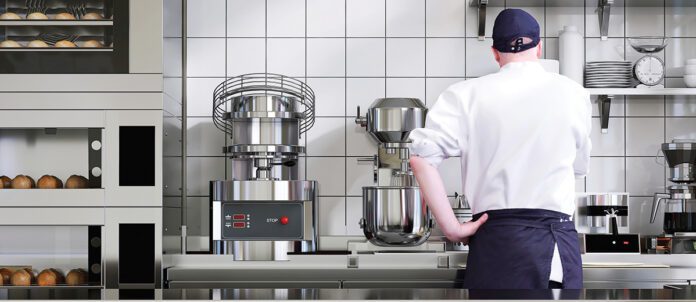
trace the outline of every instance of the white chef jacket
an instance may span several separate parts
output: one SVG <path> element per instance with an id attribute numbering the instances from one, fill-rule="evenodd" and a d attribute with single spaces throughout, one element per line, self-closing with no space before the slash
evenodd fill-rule
<path id="1" fill-rule="evenodd" d="M 514 208 L 532 208 L 558 211 L 572 216 L 575 209 L 575 177 L 583 177 L 587 174 L 591 147 L 591 104 L 589 94 L 582 86 L 563 76 L 545 71 L 537 61 L 508 63 L 499 72 L 478 78 L 457 83 L 446 89 L 428 112 L 425 128 L 415 129 L 410 133 L 412 154 L 420 156 L 436 167 L 446 158 L 460 156 L 463 189 L 474 214 L 490 210 Z M 551 280 L 559 281 L 563 279 L 557 247 L 552 264 Z"/>

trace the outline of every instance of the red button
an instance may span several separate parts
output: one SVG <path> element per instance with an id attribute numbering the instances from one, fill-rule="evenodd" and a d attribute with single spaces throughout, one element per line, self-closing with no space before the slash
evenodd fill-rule
<path id="1" fill-rule="evenodd" d="M 289 218 L 285 216 L 282 216 L 280 219 L 280 223 L 283 225 L 287 225 L 289 222 Z"/>

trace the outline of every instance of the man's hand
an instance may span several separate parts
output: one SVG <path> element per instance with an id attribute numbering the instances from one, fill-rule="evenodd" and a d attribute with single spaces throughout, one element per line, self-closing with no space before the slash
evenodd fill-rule
<path id="1" fill-rule="evenodd" d="M 420 186 L 423 198 L 433 214 L 440 228 L 448 239 L 453 242 L 468 242 L 468 237 L 472 236 L 478 229 L 488 218 L 487 214 L 482 215 L 478 221 L 474 222 L 459 223 L 453 211 L 445 190 L 444 185 L 437 169 L 429 164 L 426 160 L 413 155 L 410 159 L 410 164 L 416 178 Z"/>
<path id="2" fill-rule="evenodd" d="M 475 221 L 471 221 L 459 224 L 459 226 L 454 234 L 445 234 L 449 241 L 456 242 L 461 242 L 468 245 L 469 238 L 475 234 L 482 225 L 486 222 L 488 218 L 488 214 L 483 214 L 479 219 Z"/>

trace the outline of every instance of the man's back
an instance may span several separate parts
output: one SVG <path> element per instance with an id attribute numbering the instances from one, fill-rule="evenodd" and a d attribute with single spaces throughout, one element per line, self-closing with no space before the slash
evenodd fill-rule
<path id="1" fill-rule="evenodd" d="M 552 210 L 572 215 L 574 207 L 575 174 L 585 175 L 590 146 L 589 139 L 591 109 L 588 95 L 581 86 L 562 76 L 547 72 L 536 62 L 518 62 L 505 65 L 500 72 L 479 78 L 455 84 L 445 91 L 431 111 L 426 124 L 426 128 L 451 128 L 456 125 L 434 125 L 448 122 L 443 116 L 452 116 L 452 109 L 458 111 L 459 132 L 451 135 L 457 142 L 459 151 L 444 151 L 450 155 L 462 155 L 463 188 L 471 203 L 474 213 L 507 208 L 534 208 Z M 414 139 L 418 141 L 418 133 Z"/>

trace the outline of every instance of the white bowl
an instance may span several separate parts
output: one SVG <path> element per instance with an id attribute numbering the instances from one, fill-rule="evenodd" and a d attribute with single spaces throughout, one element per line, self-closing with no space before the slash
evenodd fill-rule
<path id="1" fill-rule="evenodd" d="M 684 77 L 684 81 L 687 87 L 692 88 L 696 88 L 696 75 L 685 75 Z"/>
<path id="2" fill-rule="evenodd" d="M 692 59 L 690 59 L 686 60 L 686 64 L 689 65 L 696 65 L 696 58 Z"/>
<path id="3" fill-rule="evenodd" d="M 687 75 L 696 75 L 696 65 L 686 65 L 684 68 L 684 74 Z"/>

